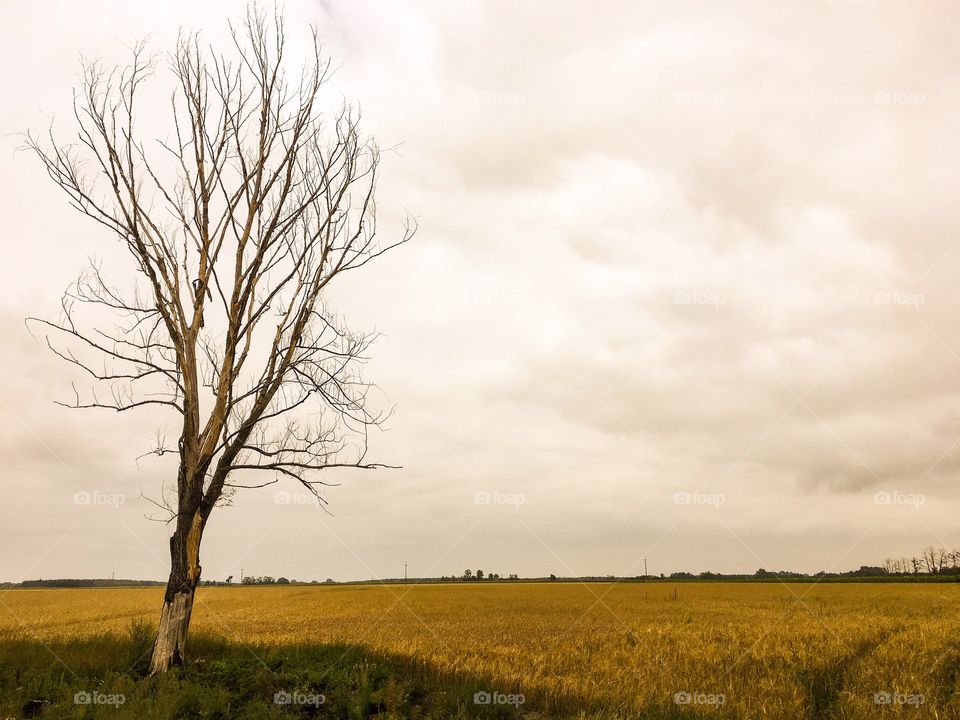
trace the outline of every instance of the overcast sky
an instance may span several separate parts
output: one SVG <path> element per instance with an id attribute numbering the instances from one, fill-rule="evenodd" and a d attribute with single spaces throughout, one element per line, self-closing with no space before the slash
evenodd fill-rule
<path id="1" fill-rule="evenodd" d="M 405 210 L 420 219 L 417 239 L 335 288 L 331 302 L 353 327 L 383 333 L 367 372 L 397 409 L 386 432 L 372 436 L 372 455 L 403 470 L 330 473 L 329 516 L 283 483 L 240 495 L 209 522 L 201 558 L 205 579 L 263 573 L 305 579 L 386 577 L 454 574 L 468 568 L 525 575 L 642 574 L 645 553 L 651 572 L 851 569 L 935 546 L 960 546 L 956 524 L 960 459 L 960 242 L 958 219 L 960 11 L 953 2 L 435 2 L 289 1 L 286 14 L 293 49 L 302 51 L 312 22 L 338 67 L 331 90 L 362 105 L 366 129 L 386 148 L 378 202 L 384 234 L 395 233 Z M 25 315 L 55 315 L 61 293 L 89 257 L 117 253 L 115 240 L 70 210 L 16 135 L 27 128 L 70 130 L 69 101 L 81 54 L 120 60 L 130 42 L 150 34 L 152 47 L 166 51 L 180 26 L 201 30 L 216 45 L 243 2 L 0 1 L 0 201 L 4 260 L 0 267 L 1 580 L 71 576 L 166 577 L 168 527 L 149 520 L 146 500 L 176 466 L 144 457 L 156 428 L 173 418 L 63 409 L 77 375 L 26 333 Z"/>

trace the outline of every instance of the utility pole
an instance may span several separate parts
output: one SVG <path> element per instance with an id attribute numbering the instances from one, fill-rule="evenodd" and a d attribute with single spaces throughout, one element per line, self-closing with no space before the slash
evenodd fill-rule
<path id="1" fill-rule="evenodd" d="M 644 578 L 646 579 L 648 574 L 647 571 L 647 559 L 645 555 L 644 558 Z"/>
<path id="2" fill-rule="evenodd" d="M 406 584 L 407 580 L 407 562 L 404 562 L 404 581 Z"/>

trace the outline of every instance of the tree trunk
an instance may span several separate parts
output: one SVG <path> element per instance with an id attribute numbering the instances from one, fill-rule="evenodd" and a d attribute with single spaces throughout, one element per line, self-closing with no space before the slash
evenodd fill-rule
<path id="1" fill-rule="evenodd" d="M 171 559 L 171 570 L 164 597 L 157 637 L 153 647 L 149 671 L 150 675 L 166 671 L 174 666 L 182 664 L 185 656 L 185 646 L 194 600 L 195 591 L 200 578 L 199 547 L 205 520 L 200 513 L 195 513 L 190 524 L 178 522 L 178 528 L 170 539 Z"/>
<path id="2" fill-rule="evenodd" d="M 149 671 L 151 675 L 165 671 L 174 666 L 182 664 L 185 654 L 185 645 L 194 598 L 194 589 L 171 592 L 172 577 L 168 583 L 157 636 L 153 649 Z"/>

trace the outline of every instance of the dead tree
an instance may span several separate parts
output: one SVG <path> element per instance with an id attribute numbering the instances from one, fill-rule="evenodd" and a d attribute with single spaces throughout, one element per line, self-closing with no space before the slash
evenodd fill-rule
<path id="1" fill-rule="evenodd" d="M 250 9 L 241 28 L 232 28 L 233 47 L 223 55 L 201 47 L 196 35 L 182 35 L 167 62 L 175 88 L 170 98 L 170 137 L 149 144 L 138 136 L 136 123 L 142 86 L 163 63 L 137 45 L 129 67 L 108 70 L 97 63 L 85 63 L 82 83 L 73 100 L 78 142 L 68 144 L 27 134 L 27 143 L 76 209 L 117 237 L 131 257 L 137 287 L 125 293 L 108 283 L 95 263 L 66 291 L 58 320 L 30 319 L 44 328 L 49 348 L 94 379 L 89 399 L 76 391 L 69 407 L 126 410 L 159 405 L 176 414 L 180 435 L 175 448 L 159 442 L 153 452 L 178 456 L 175 496 L 159 503 L 169 509 L 171 567 L 150 667 L 154 674 L 182 661 L 195 591 L 201 575 L 200 544 L 209 516 L 237 487 L 260 487 L 286 477 L 319 496 L 315 471 L 341 467 L 384 467 L 367 460 L 367 431 L 384 420 L 358 370 L 374 337 L 349 331 L 323 304 L 332 279 L 357 268 L 412 237 L 409 220 L 393 243 L 376 243 L 374 195 L 379 158 L 376 144 L 360 135 L 357 112 L 347 105 L 327 114 L 319 98 L 331 71 L 314 34 L 313 54 L 298 78 L 285 73 L 283 18 Z M 243 480 L 243 473 L 272 473 L 272 477 Z"/>

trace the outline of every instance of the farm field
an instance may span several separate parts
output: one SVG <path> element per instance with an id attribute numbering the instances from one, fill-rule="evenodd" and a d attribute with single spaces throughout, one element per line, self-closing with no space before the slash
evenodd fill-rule
<path id="1" fill-rule="evenodd" d="M 960 584 L 757 584 L 749 583 L 551 584 L 471 584 L 457 585 L 202 587 L 198 590 L 186 663 L 178 678 L 139 679 L 162 596 L 161 588 L 12 590 L 0 593 L 0 690 L 4 717 L 27 716 L 24 704 L 37 699 L 36 717 L 297 717 L 762 718 L 960 718 Z M 273 703 L 273 692 L 324 694 L 322 706 L 298 707 Z M 120 705 L 74 704 L 74 692 L 122 693 L 128 698 Z M 474 703 L 474 693 L 490 693 L 490 704 Z"/>

